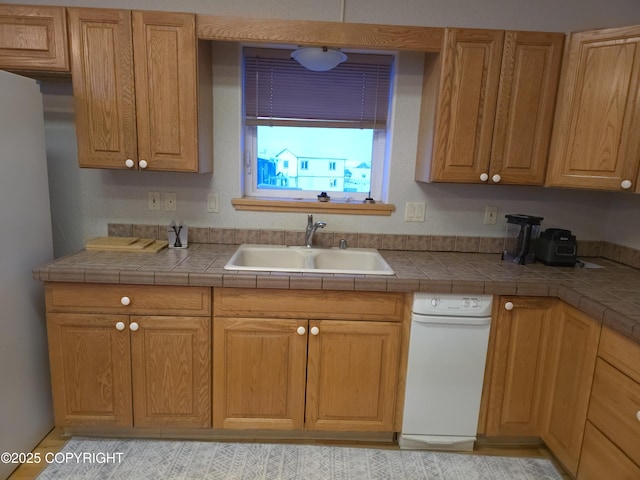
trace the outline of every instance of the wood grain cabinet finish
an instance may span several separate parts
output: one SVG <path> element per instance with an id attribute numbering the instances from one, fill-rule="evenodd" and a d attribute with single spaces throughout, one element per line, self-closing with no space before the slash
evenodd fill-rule
<path id="1" fill-rule="evenodd" d="M 591 398 L 589 406 L 587 428 L 578 473 L 578 480 L 587 480 L 601 478 L 635 479 L 640 477 L 640 402 L 640 346 L 633 340 L 605 326 L 602 331 Z"/>
<path id="2" fill-rule="evenodd" d="M 64 7 L 0 4 L 0 69 L 15 70 L 69 72 L 69 57 L 67 35 L 67 26 Z"/>
<path id="3" fill-rule="evenodd" d="M 399 372 L 403 306 L 396 294 L 375 294 L 376 300 L 367 292 L 319 292 L 216 288 L 214 292 L 214 323 L 213 428 L 371 432 L 393 432 Z M 344 320 L 338 319 L 341 306 L 345 307 Z M 326 301 L 326 297 L 341 299 L 335 304 Z M 278 305 L 281 312 L 279 316 L 272 308 Z M 252 317 L 243 317 L 249 310 Z M 320 319 L 325 314 L 331 319 Z"/>
<path id="4" fill-rule="evenodd" d="M 566 303 L 560 302 L 550 325 L 545 355 L 544 378 L 542 396 L 540 433 L 545 443 L 572 476 L 576 475 L 582 444 L 601 328 L 600 323 Z"/>
<path id="5" fill-rule="evenodd" d="M 640 191 L 637 181 L 640 158 L 640 141 L 637 134 L 640 128 L 640 26 L 591 31 L 571 34 L 568 44 L 567 59 L 563 70 L 551 148 L 547 183 L 552 186 L 574 187 L 622 191 Z"/>
<path id="6" fill-rule="evenodd" d="M 554 299 L 535 297 L 508 297 L 502 296 L 494 316 L 493 329 L 493 344 L 490 374 L 488 378 L 486 436 L 539 437 L 539 418 L 545 356 L 545 336 L 557 303 Z M 506 309 L 507 302 L 512 309 Z"/>
<path id="7" fill-rule="evenodd" d="M 172 294 L 164 292 L 166 298 L 153 309 L 149 306 L 156 297 L 143 298 L 152 292 L 144 287 L 122 285 L 48 284 L 46 290 L 49 345 L 55 420 L 57 426 L 160 427 L 211 428 L 211 345 L 210 288 L 192 288 L 200 295 L 209 290 L 209 303 L 196 314 L 193 308 L 180 315 L 173 303 L 181 305 L 180 292 L 192 287 L 171 287 L 177 290 Z M 84 312 L 93 297 L 98 299 L 92 313 Z M 137 304 L 138 313 L 146 311 L 147 315 L 135 314 L 134 308 L 127 314 L 127 308 Z M 121 295 L 113 296 L 113 290 L 119 290 Z M 103 289 L 112 291 L 103 297 Z M 122 305 L 124 297 L 131 303 Z M 67 305 L 65 312 L 60 303 Z"/>
<path id="8" fill-rule="evenodd" d="M 204 108 L 198 107 L 210 100 L 210 79 L 211 67 L 204 43 L 198 44 L 195 33 L 195 14 L 100 9 L 68 8 L 71 54 L 71 65 L 73 80 L 79 160 L 81 167 L 199 172 L 211 170 L 210 132 L 211 102 Z"/>
<path id="9" fill-rule="evenodd" d="M 633 480 L 640 478 L 640 468 L 634 463 L 602 433 L 589 422 L 587 422 L 579 467 L 577 475 L 577 480 L 600 480 L 604 479 Z"/>
<path id="10" fill-rule="evenodd" d="M 306 412 L 305 425 L 307 430 L 391 432 L 394 426 L 395 404 L 398 377 L 401 324 L 389 322 L 362 322 L 322 320 L 310 322 L 309 348 L 307 374 Z"/>
<path id="11" fill-rule="evenodd" d="M 470 183 L 542 184 L 544 180 L 564 38 L 563 34 L 535 32 L 508 32 L 492 30 L 447 29 L 442 52 L 438 63 L 433 56 L 426 59 L 422 99 L 422 107 L 416 176 L 415 180 Z M 434 124 L 430 111 L 436 110 Z"/>
<path id="12" fill-rule="evenodd" d="M 302 430 L 304 425 L 304 415 L 307 351 L 307 328 L 309 323 L 305 320 L 268 318 L 215 318 L 214 325 L 213 361 L 214 365 L 213 382 L 213 428 L 237 429 Z"/>

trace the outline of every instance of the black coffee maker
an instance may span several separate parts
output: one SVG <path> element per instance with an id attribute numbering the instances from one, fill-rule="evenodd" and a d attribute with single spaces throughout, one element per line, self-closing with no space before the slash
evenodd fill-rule
<path id="1" fill-rule="evenodd" d="M 510 214 L 505 216 L 507 220 L 507 235 L 505 241 L 505 248 L 503 252 L 502 259 L 506 261 L 518 264 L 528 264 L 535 262 L 535 252 L 534 245 L 536 240 L 540 234 L 540 225 L 543 217 L 532 216 L 519 214 Z"/>

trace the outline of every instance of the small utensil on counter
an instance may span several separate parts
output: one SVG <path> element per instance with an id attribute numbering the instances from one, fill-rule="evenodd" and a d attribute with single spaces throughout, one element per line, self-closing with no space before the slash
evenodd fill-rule
<path id="1" fill-rule="evenodd" d="M 169 248 L 188 248 L 188 228 L 182 224 L 178 224 L 173 220 L 168 227 L 167 233 L 168 239 L 168 244 Z"/>

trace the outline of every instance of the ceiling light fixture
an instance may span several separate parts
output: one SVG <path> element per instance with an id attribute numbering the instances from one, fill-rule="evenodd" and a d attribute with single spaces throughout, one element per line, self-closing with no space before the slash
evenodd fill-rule
<path id="1" fill-rule="evenodd" d="M 306 69 L 314 71 L 327 71 L 332 69 L 347 59 L 347 55 L 340 51 L 335 49 L 330 49 L 326 47 L 301 47 L 291 53 L 291 57 Z"/>

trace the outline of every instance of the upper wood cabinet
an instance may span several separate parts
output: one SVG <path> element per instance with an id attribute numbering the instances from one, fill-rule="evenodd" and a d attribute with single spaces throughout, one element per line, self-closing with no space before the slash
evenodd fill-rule
<path id="1" fill-rule="evenodd" d="M 81 167 L 160 170 L 192 172 L 211 171 L 212 137 L 211 63 L 210 52 L 205 43 L 198 43 L 195 33 L 195 15 L 188 14 L 99 9 L 69 8 L 68 12 L 72 55 L 71 63 L 75 103 L 79 162 Z"/>
<path id="2" fill-rule="evenodd" d="M 489 30 L 447 29 L 441 56 L 426 56 L 416 175 L 415 180 L 472 183 L 543 184 L 564 39 L 564 34 L 537 32 L 508 32 Z"/>
<path id="3" fill-rule="evenodd" d="M 64 7 L 17 5 L 0 4 L 0 69 L 69 72 L 69 61 L 67 37 L 67 28 Z"/>
<path id="4" fill-rule="evenodd" d="M 637 133 L 640 129 L 640 26 L 577 33 L 570 35 L 567 51 L 567 59 L 563 71 L 551 149 L 547 184 L 557 186 L 614 190 L 627 190 L 640 192 L 640 186 L 637 181 L 640 158 L 640 138 Z"/>

